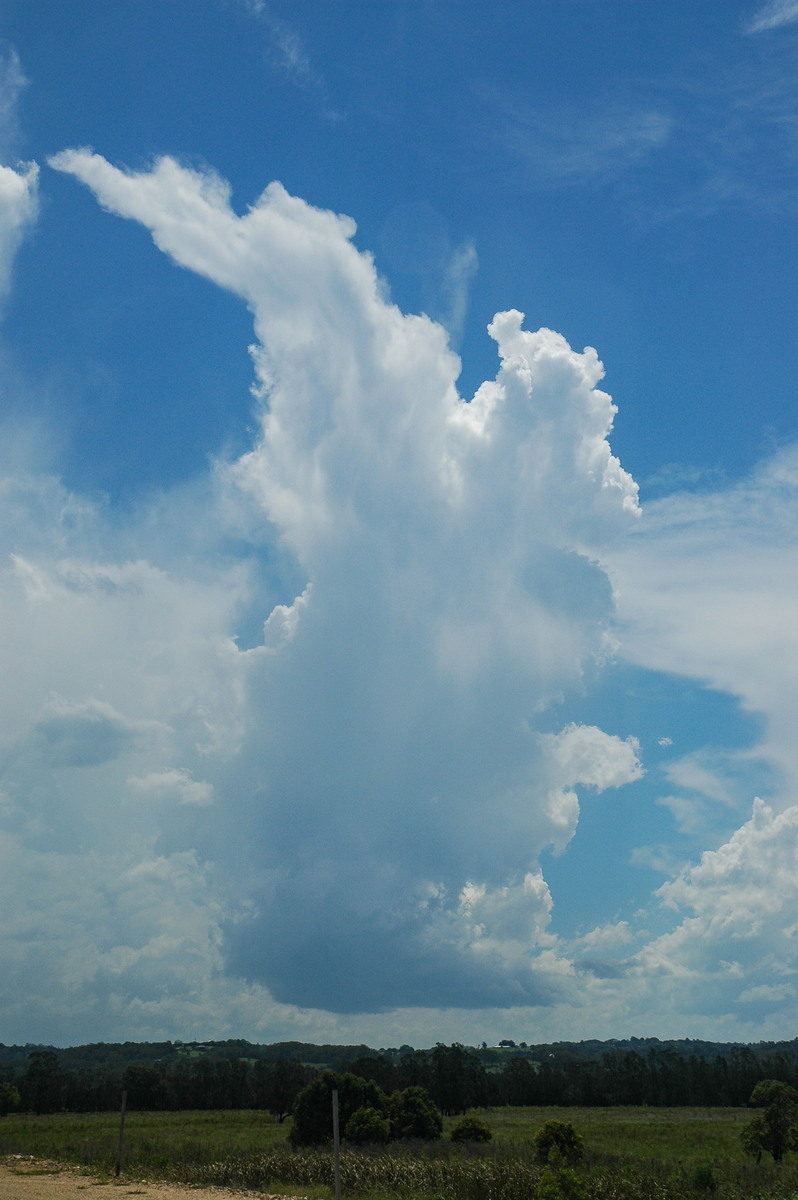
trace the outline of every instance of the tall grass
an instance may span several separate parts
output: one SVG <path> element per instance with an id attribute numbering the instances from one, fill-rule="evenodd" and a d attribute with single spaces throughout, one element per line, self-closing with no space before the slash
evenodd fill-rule
<path id="1" fill-rule="evenodd" d="M 493 1130 L 494 1142 L 484 1147 L 460 1147 L 450 1143 L 393 1147 L 375 1152 L 344 1149 L 341 1158 L 343 1196 L 371 1200 L 536 1200 L 542 1168 L 534 1161 L 532 1135 L 547 1119 L 571 1119 L 584 1138 L 588 1153 L 580 1171 L 589 1200 L 752 1200 L 798 1200 L 798 1165 L 755 1165 L 742 1157 L 738 1130 L 751 1115 L 744 1110 L 640 1109 L 493 1109 L 480 1114 Z M 334 1170 L 330 1150 L 295 1150 L 286 1145 L 287 1129 L 262 1112 L 204 1112 L 200 1113 L 129 1113 L 125 1127 L 124 1170 L 129 1177 L 160 1178 L 192 1185 L 331 1196 Z M 0 1154 L 22 1154 L 77 1163 L 102 1173 L 113 1172 L 119 1123 L 113 1114 L 59 1114 L 39 1117 L 13 1115 L 0 1121 Z"/>

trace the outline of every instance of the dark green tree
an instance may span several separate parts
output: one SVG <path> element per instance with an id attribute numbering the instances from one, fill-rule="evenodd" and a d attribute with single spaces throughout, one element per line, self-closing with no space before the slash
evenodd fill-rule
<path id="1" fill-rule="evenodd" d="M 507 1062 L 500 1073 L 504 1103 L 515 1106 L 533 1105 L 537 1099 L 536 1089 L 537 1079 L 537 1073 L 535 1067 L 527 1060 L 520 1058 L 511 1058 Z"/>
<path id="2" fill-rule="evenodd" d="M 372 1082 L 349 1073 L 338 1073 L 327 1070 L 316 1076 L 297 1096 L 293 1111 L 293 1127 L 289 1138 L 294 1145 L 321 1145 L 330 1141 L 333 1135 L 332 1112 L 332 1091 L 337 1088 L 339 1107 L 339 1129 L 345 1131 L 349 1120 L 357 1109 L 371 1107 L 384 1114 L 387 1108 L 387 1099 L 382 1091 Z"/>
<path id="3" fill-rule="evenodd" d="M 449 1046 L 439 1042 L 430 1055 L 430 1068 L 429 1090 L 434 1100 L 444 1114 L 453 1115 L 464 1113 L 470 1108 L 479 1106 L 484 1101 L 485 1087 L 485 1070 L 480 1060 L 460 1043 L 454 1043 Z"/>
<path id="4" fill-rule="evenodd" d="M 574 1163 L 582 1158 L 584 1151 L 583 1140 L 572 1123 L 555 1120 L 549 1120 L 541 1127 L 534 1136 L 537 1160 L 542 1163 L 548 1163 L 553 1151 L 566 1163 Z"/>
<path id="5" fill-rule="evenodd" d="M 291 1111 L 300 1091 L 309 1082 L 312 1072 L 299 1061 L 291 1059 L 280 1059 L 273 1061 L 259 1059 L 254 1065 L 252 1071 L 252 1086 L 253 1100 L 256 1107 L 266 1109 L 282 1123 Z"/>
<path id="6" fill-rule="evenodd" d="M 23 1107 L 38 1114 L 59 1111 L 63 1108 L 62 1101 L 63 1075 L 57 1053 L 51 1050 L 35 1050 L 29 1054 L 26 1070 L 20 1082 Z"/>
<path id="7" fill-rule="evenodd" d="M 780 1162 L 788 1150 L 798 1148 L 798 1093 L 790 1086 L 778 1080 L 767 1079 L 758 1081 L 751 1094 L 748 1104 L 765 1109 L 763 1113 L 752 1120 L 740 1133 L 744 1150 L 759 1162 L 763 1152 L 770 1153 L 775 1162 Z"/>
<path id="8" fill-rule="evenodd" d="M 21 1101 L 20 1093 L 14 1085 L 8 1081 L 0 1082 L 0 1117 L 5 1117 L 10 1112 L 16 1111 L 20 1107 Z"/>
<path id="9" fill-rule="evenodd" d="M 388 1107 L 392 1138 L 398 1140 L 416 1140 L 431 1141 L 440 1139 L 442 1135 L 443 1121 L 441 1113 L 424 1088 L 417 1086 L 412 1086 L 396 1092 L 390 1097 Z"/>
<path id="10" fill-rule="evenodd" d="M 373 1081 L 387 1093 L 394 1091 L 397 1085 L 397 1073 L 394 1064 L 384 1055 L 367 1055 L 345 1065 L 345 1069 L 354 1074 Z"/>
<path id="11" fill-rule="evenodd" d="M 154 1111 L 161 1110 L 168 1106 L 168 1086 L 160 1071 L 152 1065 L 141 1063 L 133 1063 L 126 1066 L 122 1079 L 122 1088 L 127 1091 L 127 1107 L 132 1110 L 145 1111 Z"/>

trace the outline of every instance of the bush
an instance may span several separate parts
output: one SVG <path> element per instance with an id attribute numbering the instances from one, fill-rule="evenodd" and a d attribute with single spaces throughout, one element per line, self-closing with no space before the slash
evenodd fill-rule
<path id="1" fill-rule="evenodd" d="M 455 1143 L 478 1142 L 487 1142 L 493 1139 L 491 1131 L 485 1123 L 477 1117 L 467 1116 L 460 1121 L 452 1130 L 449 1137 Z"/>
<path id="2" fill-rule="evenodd" d="M 354 1112 L 347 1122 L 344 1135 L 347 1141 L 356 1145 L 383 1144 L 389 1141 L 391 1134 L 390 1123 L 379 1111 L 372 1107 L 361 1107 Z"/>
<path id="3" fill-rule="evenodd" d="M 565 1122 L 557 1120 L 550 1120 L 543 1125 L 534 1136 L 537 1161 L 545 1164 L 549 1162 L 552 1151 L 556 1150 L 564 1162 L 571 1163 L 577 1162 L 582 1158 L 584 1151 L 583 1141 L 571 1122 Z"/>
<path id="4" fill-rule="evenodd" d="M 424 1088 L 419 1086 L 412 1086 L 397 1092 L 390 1097 L 388 1111 L 391 1127 L 391 1137 L 397 1140 L 416 1140 L 431 1141 L 441 1139 L 443 1127 L 442 1115 Z"/>
<path id="5" fill-rule="evenodd" d="M 709 1191 L 714 1191 L 717 1186 L 712 1167 L 713 1166 L 704 1164 L 696 1167 L 693 1172 L 692 1179 L 693 1186 L 698 1190 Z"/>
<path id="6" fill-rule="evenodd" d="M 550 1150 L 547 1165 L 541 1176 L 537 1186 L 536 1200 L 589 1200 L 586 1184 L 576 1171 L 566 1166 L 564 1156 L 555 1144 Z"/>

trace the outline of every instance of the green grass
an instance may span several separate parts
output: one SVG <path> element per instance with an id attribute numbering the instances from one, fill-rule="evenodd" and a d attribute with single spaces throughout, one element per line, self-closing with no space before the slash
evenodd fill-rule
<path id="1" fill-rule="evenodd" d="M 738 1133 L 751 1114 L 739 1109 L 570 1108 L 498 1109 L 478 1112 L 495 1134 L 491 1145 L 461 1149 L 447 1141 L 427 1146 L 397 1147 L 373 1153 L 345 1149 L 342 1155 L 343 1196 L 364 1200 L 535 1200 L 541 1169 L 533 1160 L 532 1136 L 547 1119 L 571 1120 L 584 1139 L 587 1154 L 581 1170 L 589 1200 L 758 1200 L 798 1200 L 798 1154 L 779 1167 L 744 1159 Z M 328 1150 L 292 1150 L 287 1143 L 290 1121 L 281 1125 L 264 1112 L 130 1113 L 126 1117 L 123 1167 L 126 1180 L 163 1178 L 195 1185 L 289 1193 L 324 1200 L 332 1195 L 332 1156 Z M 15 1114 L 0 1121 L 0 1155 L 20 1154 L 48 1160 L 77 1163 L 106 1177 L 114 1170 L 119 1126 L 118 1114 L 59 1114 L 39 1117 Z M 449 1118 L 447 1130 L 460 1118 Z"/>
<path id="2" fill-rule="evenodd" d="M 691 1165 L 711 1161 L 742 1161 L 738 1131 L 752 1118 L 749 1110 L 736 1108 L 659 1108 L 637 1107 L 593 1108 L 547 1108 L 497 1108 L 480 1111 L 480 1115 L 492 1129 L 495 1143 L 507 1147 L 522 1148 L 542 1124 L 552 1119 L 572 1122 L 592 1155 L 602 1158 L 622 1157 L 647 1161 L 660 1159 Z M 446 1129 L 454 1125 L 457 1119 L 447 1119 Z"/>
<path id="3" fill-rule="evenodd" d="M 261 1151 L 286 1141 L 290 1120 L 281 1125 L 267 1113 L 252 1111 L 193 1111 L 189 1112 L 127 1112 L 125 1122 L 124 1136 L 125 1156 L 132 1161 L 163 1159 L 208 1161 L 228 1153 Z M 108 1113 L 90 1114 L 59 1113 L 46 1115 L 12 1114 L 0 1121 L 0 1153 L 21 1153 L 73 1162 L 90 1163 L 109 1156 L 115 1162 L 119 1128 L 119 1114 Z"/>

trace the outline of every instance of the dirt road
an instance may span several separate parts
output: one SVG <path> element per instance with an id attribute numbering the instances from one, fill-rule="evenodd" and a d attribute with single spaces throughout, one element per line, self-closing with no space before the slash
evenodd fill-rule
<path id="1" fill-rule="evenodd" d="M 35 1160 L 26 1157 L 9 1155 L 0 1161 L 0 1200 L 124 1200 L 128 1197 L 137 1197 L 143 1200 L 229 1200 L 233 1197 L 245 1195 L 253 1200 L 288 1200 L 284 1196 L 272 1197 L 264 1193 L 235 1193 L 229 1190 L 212 1188 L 207 1189 L 127 1179 L 100 1179 L 67 1165 Z"/>

